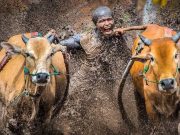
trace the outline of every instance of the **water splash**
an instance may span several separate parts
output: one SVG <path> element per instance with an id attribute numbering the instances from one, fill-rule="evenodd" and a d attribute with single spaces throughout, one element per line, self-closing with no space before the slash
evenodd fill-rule
<path id="1" fill-rule="evenodd" d="M 156 21 L 157 12 L 158 8 L 157 7 L 153 5 L 152 0 L 147 0 L 143 10 L 143 18 L 142 23 L 144 24 L 151 23 L 155 23 Z"/>

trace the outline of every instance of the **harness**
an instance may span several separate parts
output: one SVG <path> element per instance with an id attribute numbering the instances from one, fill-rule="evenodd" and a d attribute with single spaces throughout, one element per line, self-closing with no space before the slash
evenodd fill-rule
<path id="1" fill-rule="evenodd" d="M 3 58 L 0 63 L 0 71 L 1 71 L 11 58 L 11 54 L 8 52 L 6 52 L 6 54 Z"/>
<path id="2" fill-rule="evenodd" d="M 146 74 L 148 71 L 149 69 L 150 62 L 148 63 L 148 65 L 144 66 L 143 73 L 142 75 L 143 75 L 143 79 L 145 80 L 147 86 L 149 81 L 150 83 L 156 83 L 156 84 L 159 84 L 159 82 L 157 81 L 157 79 L 155 81 L 154 80 L 152 81 L 152 80 L 149 80 L 146 78 Z M 155 78 L 156 78 L 156 77 Z"/>
<path id="3" fill-rule="evenodd" d="M 26 97 L 30 97 L 34 99 L 40 97 L 41 95 L 41 93 L 32 94 L 30 88 L 30 76 L 36 76 L 39 74 L 35 73 L 36 74 L 30 73 L 29 69 L 25 66 L 24 67 L 24 74 L 25 78 L 24 80 L 25 84 L 24 89 L 21 93 L 21 94 L 14 98 L 10 103 L 10 105 L 14 106 L 17 105 L 17 104 L 21 98 L 21 97 L 25 96 Z M 63 74 L 63 73 L 58 71 L 52 64 L 51 67 L 53 69 L 53 73 L 52 73 L 48 76 L 59 75 Z"/>
<path id="4" fill-rule="evenodd" d="M 144 80 L 145 80 L 147 86 L 148 84 L 149 86 L 148 82 L 158 84 L 159 84 L 161 83 L 157 81 L 157 78 L 155 74 L 154 73 L 155 77 L 155 80 L 150 80 L 146 78 L 146 74 L 149 70 L 149 67 L 150 63 L 149 61 L 148 65 L 144 66 L 143 73 L 142 75 Z M 176 78 L 178 73 L 179 73 L 179 68 L 177 63 L 175 78 Z M 153 71 L 154 71 L 154 70 L 153 69 Z"/>
<path id="5" fill-rule="evenodd" d="M 52 70 L 53 68 L 53 73 L 50 73 L 49 76 L 56 75 L 60 75 L 64 73 L 59 72 L 51 63 Z M 29 69 L 25 66 L 24 67 L 24 73 L 25 75 L 36 76 L 38 75 L 38 73 L 32 74 L 34 73 L 30 73 Z"/>

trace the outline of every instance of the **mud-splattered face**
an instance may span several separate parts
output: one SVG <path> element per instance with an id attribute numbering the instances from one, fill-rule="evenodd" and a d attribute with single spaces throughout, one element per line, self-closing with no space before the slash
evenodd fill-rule
<path id="1" fill-rule="evenodd" d="M 103 17 L 99 19 L 96 24 L 97 30 L 98 28 L 100 32 L 105 36 L 111 36 L 113 31 L 114 25 L 114 19 L 111 17 Z"/>

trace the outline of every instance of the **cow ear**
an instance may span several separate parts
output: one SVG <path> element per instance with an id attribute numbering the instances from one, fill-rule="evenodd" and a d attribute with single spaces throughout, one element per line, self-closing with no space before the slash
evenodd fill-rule
<path id="1" fill-rule="evenodd" d="M 59 44 L 54 45 L 56 44 L 51 44 L 52 46 L 53 53 L 55 53 L 59 51 L 64 52 L 68 51 L 67 50 L 67 47 Z"/>
<path id="2" fill-rule="evenodd" d="M 148 54 L 139 54 L 137 55 L 132 57 L 131 59 L 134 61 L 138 61 L 143 63 L 150 59 L 150 55 Z"/>
<path id="3" fill-rule="evenodd" d="M 18 46 L 11 44 L 7 42 L 1 42 L 0 46 L 5 49 L 8 53 L 15 54 L 19 54 L 23 52 L 23 49 Z"/>

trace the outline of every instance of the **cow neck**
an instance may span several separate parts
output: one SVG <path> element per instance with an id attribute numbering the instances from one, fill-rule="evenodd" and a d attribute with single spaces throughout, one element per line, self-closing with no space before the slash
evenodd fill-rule
<path id="1" fill-rule="evenodd" d="M 13 99 L 8 106 L 10 106 L 15 107 L 18 103 L 20 99 L 24 96 L 26 97 L 30 97 L 34 100 L 39 97 L 40 97 L 43 90 L 44 89 L 46 88 L 43 88 L 48 86 L 38 86 L 34 84 L 30 81 L 31 77 L 30 79 L 30 75 L 24 75 L 24 86 L 23 90 L 24 89 L 21 94 Z M 33 85 L 34 92 L 33 95 L 31 89 L 32 87 L 32 83 Z"/>
<path id="2" fill-rule="evenodd" d="M 167 117 L 173 116 L 171 115 L 178 109 L 179 97 L 178 97 L 176 92 L 174 93 L 169 95 L 165 95 L 161 93 L 159 93 L 155 98 L 154 96 L 154 100 L 153 104 L 155 109 L 162 114 Z"/>
<path id="3" fill-rule="evenodd" d="M 33 98 L 37 98 L 41 96 L 42 90 L 46 88 L 48 86 L 44 85 L 46 86 L 37 86 L 37 85 L 32 83 L 31 80 L 31 76 L 29 75 L 25 75 L 24 79 L 25 77 L 25 82 L 24 89 L 26 96 L 29 96 Z M 31 91 L 32 85 L 34 90 L 32 92 L 32 89 Z"/>

